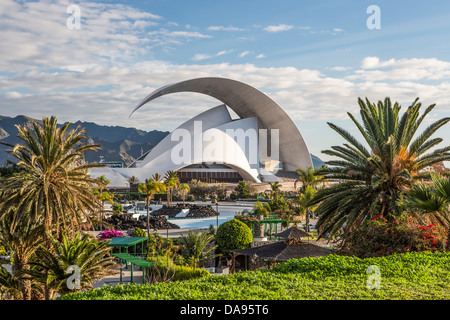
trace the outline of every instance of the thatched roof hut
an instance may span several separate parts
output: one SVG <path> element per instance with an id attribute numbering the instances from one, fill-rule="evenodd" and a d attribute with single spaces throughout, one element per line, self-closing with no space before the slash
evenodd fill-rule
<path id="1" fill-rule="evenodd" d="M 295 227 L 289 227 L 289 228 L 279 233 L 275 234 L 275 236 L 279 238 L 294 239 L 301 240 L 301 238 L 307 237 L 311 237 L 311 235 L 304 231 Z"/>
<path id="2" fill-rule="evenodd" d="M 318 257 L 332 254 L 332 250 L 327 248 L 310 243 L 301 241 L 301 238 L 312 236 L 296 227 L 291 227 L 275 235 L 280 238 L 285 238 L 285 240 L 280 241 L 260 246 L 250 247 L 252 248 L 234 250 L 232 251 L 233 255 L 233 264 L 232 271 L 233 273 L 236 265 L 236 256 L 242 255 L 245 259 L 244 260 L 245 268 L 247 269 L 249 258 L 257 258 L 266 262 L 283 262 L 292 259 L 296 259 L 308 257 Z"/>
<path id="3" fill-rule="evenodd" d="M 314 257 L 325 256 L 331 254 L 331 250 L 326 248 L 315 245 L 314 244 L 301 242 L 291 243 L 284 241 L 277 242 L 261 246 L 251 248 L 235 250 L 233 252 L 237 255 L 242 255 L 260 258 L 265 260 L 272 261 L 286 261 L 295 258 L 297 259 L 307 257 Z"/>

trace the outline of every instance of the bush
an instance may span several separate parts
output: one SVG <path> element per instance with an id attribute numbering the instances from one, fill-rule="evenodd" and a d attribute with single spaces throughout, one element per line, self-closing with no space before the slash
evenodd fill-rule
<path id="1" fill-rule="evenodd" d="M 246 181 L 245 180 L 241 180 L 235 188 L 234 190 L 236 193 L 238 198 L 245 198 L 249 197 L 250 193 L 249 187 Z"/>
<path id="2" fill-rule="evenodd" d="M 146 231 L 140 228 L 138 228 L 136 227 L 131 235 L 133 237 L 147 237 L 147 235 Z"/>
<path id="3" fill-rule="evenodd" d="M 118 237 L 123 237 L 127 236 L 125 235 L 121 232 L 117 230 L 104 230 L 97 235 L 97 238 L 100 240 L 104 240 L 113 238 Z"/>
<path id="4" fill-rule="evenodd" d="M 209 271 L 205 269 L 188 267 L 184 266 L 177 266 L 179 265 L 175 266 L 175 274 L 173 280 L 173 281 L 184 280 L 195 279 L 204 277 L 209 276 L 211 275 Z"/>
<path id="5" fill-rule="evenodd" d="M 223 253 L 227 253 L 232 250 L 237 249 L 243 249 L 248 247 L 253 241 L 253 236 L 250 228 L 244 223 L 236 219 L 232 219 L 220 225 L 217 230 L 216 235 L 216 242 L 219 246 L 219 250 Z"/>
<path id="6" fill-rule="evenodd" d="M 155 266 L 147 268 L 146 277 L 146 281 L 151 283 L 160 282 L 183 281 L 183 280 L 196 279 L 204 277 L 211 275 L 209 271 L 205 269 L 199 268 L 194 268 L 187 266 L 175 265 L 163 258 L 156 260 L 151 258 L 147 261 L 155 261 Z"/>
<path id="7" fill-rule="evenodd" d="M 392 217 L 385 217 L 378 215 L 370 220 L 360 228 L 344 234 L 342 243 L 339 249 L 341 253 L 353 255 L 363 258 L 368 257 L 390 255 L 396 253 L 401 253 L 415 251 L 444 251 L 447 239 L 447 233 L 442 226 L 436 224 L 422 225 L 413 218 L 406 216 L 402 216 L 398 218 Z"/>
<path id="8" fill-rule="evenodd" d="M 122 204 L 115 202 L 112 205 L 112 209 L 114 213 L 120 214 L 122 213 L 124 209 Z"/>

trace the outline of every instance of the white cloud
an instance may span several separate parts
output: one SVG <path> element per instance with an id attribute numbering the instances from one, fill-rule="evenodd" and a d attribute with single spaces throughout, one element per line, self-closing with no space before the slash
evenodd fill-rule
<path id="1" fill-rule="evenodd" d="M 250 51 L 246 51 L 248 50 L 241 52 L 239 55 L 240 58 L 242 58 L 248 55 L 249 53 L 250 55 Z"/>
<path id="2" fill-rule="evenodd" d="M 376 68 L 379 64 L 380 63 L 380 59 L 377 57 L 367 57 L 363 59 L 361 64 L 361 68 L 364 69 Z"/>
<path id="3" fill-rule="evenodd" d="M 257 59 L 261 59 L 267 57 L 263 54 L 260 54 L 256 56 Z"/>
<path id="4" fill-rule="evenodd" d="M 268 32 L 274 33 L 276 32 L 287 31 L 293 28 L 293 26 L 291 25 L 281 24 L 279 25 L 274 25 L 265 27 L 264 30 Z"/>
<path id="5" fill-rule="evenodd" d="M 233 52 L 235 50 L 231 49 L 229 50 L 225 50 L 219 51 L 216 55 L 216 56 L 220 56 L 228 54 Z"/>
<path id="6" fill-rule="evenodd" d="M 351 70 L 351 67 L 339 66 L 334 66 L 336 67 L 332 67 L 331 70 L 336 71 L 346 71 Z"/>
<path id="7" fill-rule="evenodd" d="M 401 59 L 397 60 L 393 59 L 382 61 L 377 57 L 367 57 L 362 60 L 361 67 L 362 70 L 357 70 L 349 79 L 362 79 L 375 81 L 394 80 L 410 80 L 414 81 L 423 80 L 435 80 L 450 79 L 450 62 L 440 60 L 433 58 L 423 58 Z"/>
<path id="8" fill-rule="evenodd" d="M 202 34 L 198 32 L 184 31 L 174 31 L 167 33 L 167 35 L 176 37 L 195 38 L 211 38 L 211 36 Z"/>
<path id="9" fill-rule="evenodd" d="M 334 28 L 333 31 L 336 32 L 341 32 L 344 30 L 340 28 Z"/>
<path id="10" fill-rule="evenodd" d="M 207 54 L 197 53 L 199 54 L 195 54 L 191 59 L 191 60 L 196 61 L 200 61 L 212 58 L 214 56 Z"/>
<path id="11" fill-rule="evenodd" d="M 244 31 L 247 29 L 237 28 L 239 27 L 230 26 L 224 27 L 226 26 L 209 26 L 207 29 L 211 31 Z"/>

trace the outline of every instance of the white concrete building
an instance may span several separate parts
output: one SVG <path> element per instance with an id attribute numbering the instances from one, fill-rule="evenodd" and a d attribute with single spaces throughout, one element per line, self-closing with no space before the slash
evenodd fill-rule
<path id="1" fill-rule="evenodd" d="M 182 183 L 195 179 L 211 182 L 236 182 L 242 179 L 255 182 L 267 181 L 272 182 L 281 180 L 278 176 L 282 173 L 291 172 L 297 169 L 311 167 L 312 163 L 309 151 L 297 127 L 283 109 L 262 92 L 244 83 L 224 78 L 199 78 L 185 81 L 163 87 L 155 91 L 143 99 L 136 107 L 131 114 L 158 97 L 179 92 L 195 92 L 209 95 L 224 103 L 192 118 L 179 126 L 150 151 L 127 168 L 105 168 L 92 170 L 90 175 L 96 177 L 104 175 L 112 182 L 111 187 L 124 188 L 128 187 L 128 178 L 135 175 L 142 182 L 156 173 L 163 175 L 170 170 L 178 171 Z M 234 111 L 241 119 L 232 119 L 228 108 Z"/>

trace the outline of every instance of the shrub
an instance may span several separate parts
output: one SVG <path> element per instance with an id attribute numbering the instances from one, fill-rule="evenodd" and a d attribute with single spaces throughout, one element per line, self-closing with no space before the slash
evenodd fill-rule
<path id="1" fill-rule="evenodd" d="M 136 227 L 131 235 L 133 237 L 146 237 L 147 235 L 146 231 L 140 228 L 138 228 Z"/>
<path id="2" fill-rule="evenodd" d="M 114 213 L 120 214 L 122 213 L 124 209 L 122 204 L 114 202 L 112 205 L 112 209 Z"/>
<path id="3" fill-rule="evenodd" d="M 216 235 L 216 241 L 218 245 L 221 252 L 226 253 L 234 249 L 243 249 L 248 247 L 253 240 L 253 236 L 250 228 L 244 223 L 236 219 L 232 219 L 220 225 L 217 230 Z"/>
<path id="4" fill-rule="evenodd" d="M 209 271 L 205 269 L 188 267 L 188 266 L 175 265 L 170 262 L 165 261 L 165 258 L 160 260 L 156 260 L 156 265 L 147 269 L 146 276 L 146 281 L 151 283 L 162 282 L 181 281 L 185 280 L 202 278 L 211 275 Z M 150 261 L 155 261 L 154 259 L 146 259 Z"/>
<path id="5" fill-rule="evenodd" d="M 238 198 L 245 198 L 249 197 L 250 193 L 249 187 L 246 181 L 244 180 L 240 180 L 242 181 L 239 181 L 237 186 L 236 186 L 234 190 L 236 193 Z"/>
<path id="6" fill-rule="evenodd" d="M 118 237 L 123 237 L 127 236 L 125 235 L 121 232 L 117 230 L 104 230 L 97 235 L 97 238 L 100 240 L 104 240 L 113 238 Z"/>
<path id="7" fill-rule="evenodd" d="M 442 226 L 436 224 L 422 225 L 413 218 L 406 216 L 402 216 L 398 218 L 392 217 L 385 217 L 379 215 L 366 222 L 367 223 L 360 228 L 344 234 L 339 250 L 342 253 L 354 255 L 363 258 L 377 256 L 384 256 L 396 253 L 400 253 L 414 251 L 442 251 L 445 249 L 447 233 Z"/>

